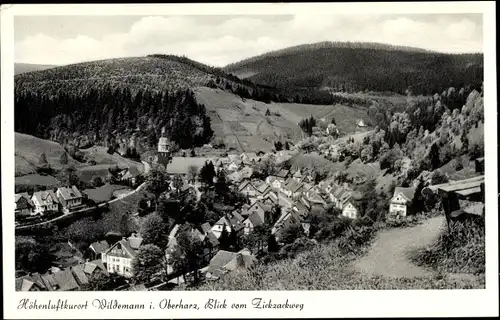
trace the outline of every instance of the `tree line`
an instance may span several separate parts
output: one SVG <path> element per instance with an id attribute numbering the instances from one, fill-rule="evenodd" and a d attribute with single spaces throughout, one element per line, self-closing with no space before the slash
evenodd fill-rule
<path id="1" fill-rule="evenodd" d="M 83 136 L 91 143 L 97 143 L 112 145 L 122 138 L 130 138 L 134 133 L 140 139 L 144 140 L 145 144 L 151 147 L 155 147 L 163 127 L 172 141 L 176 143 L 180 148 L 190 148 L 202 145 L 210 141 L 213 135 L 209 118 L 206 113 L 205 106 L 197 102 L 194 93 L 190 90 L 166 91 L 158 92 L 147 89 L 139 89 L 134 95 L 129 88 L 115 89 L 107 86 L 100 89 L 91 89 L 81 94 L 70 94 L 62 92 L 57 95 L 50 96 L 40 91 L 29 91 L 17 92 L 15 98 L 15 131 L 57 141 L 64 145 Z"/>

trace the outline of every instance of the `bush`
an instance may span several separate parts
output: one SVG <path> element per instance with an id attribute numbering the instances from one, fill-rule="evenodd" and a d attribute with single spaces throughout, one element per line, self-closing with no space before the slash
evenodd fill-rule
<path id="1" fill-rule="evenodd" d="M 485 270 L 485 223 L 483 217 L 470 218 L 462 222 L 457 222 L 453 223 L 450 232 L 446 229 L 442 231 L 438 239 L 432 246 L 418 251 L 413 254 L 412 258 L 418 265 L 431 267 L 440 271 L 454 273 L 484 274 Z"/>
<path id="2" fill-rule="evenodd" d="M 345 253 L 353 251 L 364 245 L 372 239 L 375 233 L 373 228 L 369 226 L 353 227 L 352 226 L 347 229 L 345 233 L 339 240 L 339 248 Z"/>

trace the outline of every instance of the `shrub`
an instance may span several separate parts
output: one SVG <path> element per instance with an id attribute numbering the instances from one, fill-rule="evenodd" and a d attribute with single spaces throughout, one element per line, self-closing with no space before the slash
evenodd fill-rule
<path id="1" fill-rule="evenodd" d="M 450 230 L 444 229 L 435 243 L 429 247 L 418 251 L 413 254 L 411 258 L 419 265 L 431 267 L 443 272 L 458 273 L 485 274 L 485 223 L 483 217 L 470 218 L 462 222 L 454 222 Z"/>

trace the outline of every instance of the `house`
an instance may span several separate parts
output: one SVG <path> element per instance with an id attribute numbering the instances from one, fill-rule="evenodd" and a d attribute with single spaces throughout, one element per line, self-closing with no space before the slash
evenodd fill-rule
<path id="1" fill-rule="evenodd" d="M 350 200 L 345 205 L 342 210 L 342 216 L 347 217 L 353 219 L 355 219 L 359 217 L 359 213 L 357 209 Z"/>
<path id="2" fill-rule="evenodd" d="M 26 193 L 21 193 L 19 194 L 15 194 L 15 216 L 28 216 L 33 214 L 34 205 L 33 204 L 28 194 Z"/>
<path id="3" fill-rule="evenodd" d="M 240 155 L 240 159 L 243 161 L 247 161 L 252 162 L 252 163 L 257 162 L 257 158 L 258 158 L 257 154 L 254 152 L 249 152 L 247 153 L 243 153 Z"/>
<path id="4" fill-rule="evenodd" d="M 358 127 L 366 127 L 366 125 L 362 119 L 359 119 L 356 123 Z"/>
<path id="5" fill-rule="evenodd" d="M 59 211 L 59 202 L 57 197 L 55 193 L 51 190 L 47 190 L 45 191 L 41 191 L 35 192 L 31 198 L 31 200 L 34 206 L 34 213 L 42 215 L 47 212 L 54 212 Z"/>
<path id="6" fill-rule="evenodd" d="M 264 221 L 258 212 L 253 212 L 253 213 L 249 215 L 247 219 L 243 221 L 244 227 L 244 234 L 247 235 L 253 231 L 253 229 L 259 226 L 264 224 Z"/>
<path id="7" fill-rule="evenodd" d="M 136 255 L 139 248 L 142 242 L 142 238 L 138 234 L 133 234 L 128 238 L 124 238 L 113 245 L 107 250 L 102 254 L 102 261 L 106 264 L 108 273 L 116 273 L 126 277 L 132 277 L 132 268 L 131 264 L 133 259 Z"/>
<path id="8" fill-rule="evenodd" d="M 253 168 L 246 166 L 239 172 L 241 177 L 241 180 L 250 180 L 254 172 Z"/>
<path id="9" fill-rule="evenodd" d="M 133 185 L 135 185 L 138 179 L 138 178 L 141 174 L 141 173 L 136 166 L 130 166 L 125 172 L 122 176 L 121 179 L 123 181 L 127 181 L 131 183 Z"/>
<path id="10" fill-rule="evenodd" d="M 53 276 L 54 279 L 57 284 L 57 291 L 74 291 L 80 288 L 71 270 L 70 269 L 66 269 L 54 273 Z"/>
<path id="11" fill-rule="evenodd" d="M 109 249 L 110 246 L 106 240 L 102 240 L 102 241 L 92 243 L 89 247 L 89 248 L 94 259 L 100 259 L 102 255 L 102 253 Z"/>
<path id="12" fill-rule="evenodd" d="M 85 285 L 86 285 L 89 283 L 89 279 L 87 275 L 84 271 L 85 265 L 84 263 L 71 267 L 70 269 L 73 273 L 73 275 L 75 279 L 80 286 Z"/>
<path id="13" fill-rule="evenodd" d="M 287 209 L 292 208 L 293 204 L 293 200 L 288 197 L 284 194 L 280 192 L 279 194 L 278 192 L 278 196 L 277 201 L 278 199 L 278 205 L 283 209 Z"/>
<path id="14" fill-rule="evenodd" d="M 15 279 L 15 283 L 16 291 L 45 291 L 47 290 L 44 284 L 43 283 L 41 284 L 36 280 L 32 277 L 28 275 L 26 275 Z"/>
<path id="15" fill-rule="evenodd" d="M 238 191 L 247 196 L 248 197 L 256 197 L 259 193 L 258 188 L 255 187 L 252 182 L 247 180 L 247 181 L 244 182 L 239 186 Z"/>
<path id="16" fill-rule="evenodd" d="M 297 201 L 293 204 L 292 209 L 293 210 L 302 218 L 308 215 L 309 211 L 309 208 L 305 206 L 302 202 L 298 201 Z"/>
<path id="17" fill-rule="evenodd" d="M 89 262 L 86 262 L 82 265 L 84 265 L 83 270 L 87 276 L 88 277 L 94 276 L 98 274 L 98 273 L 102 273 L 106 276 L 109 276 L 109 274 L 101 259 L 96 259 Z"/>
<path id="18" fill-rule="evenodd" d="M 291 211 L 284 211 L 278 219 L 271 230 L 271 234 L 275 236 L 276 240 L 279 241 L 280 235 L 281 232 L 287 228 L 291 226 L 300 224 L 301 220 L 300 218 L 295 212 Z"/>
<path id="19" fill-rule="evenodd" d="M 277 176 L 270 176 L 266 178 L 266 184 L 270 185 L 271 189 L 276 191 L 281 190 L 285 183 L 285 181 L 276 177 Z"/>
<path id="20" fill-rule="evenodd" d="M 74 208 L 82 205 L 83 197 L 82 195 L 76 186 L 72 186 L 71 188 L 63 187 L 57 189 L 56 194 L 57 196 L 59 201 L 63 207 L 63 208 L 68 209 Z"/>
<path id="21" fill-rule="evenodd" d="M 293 179 L 289 179 L 287 184 L 285 185 L 284 186 L 282 192 L 288 197 L 294 198 L 294 199 L 298 198 L 302 194 L 303 188 L 304 187 L 302 182 L 298 182 L 297 180 Z"/>
<path id="22" fill-rule="evenodd" d="M 237 252 L 232 252 L 221 250 L 211 259 L 208 267 L 205 274 L 207 280 L 217 280 L 223 275 L 229 272 L 239 269 L 243 269 L 251 267 L 256 261 L 256 257 L 251 254 L 250 250 L 245 248 Z"/>
<path id="23" fill-rule="evenodd" d="M 264 222 L 268 219 L 267 215 L 272 209 L 272 205 L 269 204 L 262 201 L 257 201 L 251 205 L 246 211 L 248 217 L 253 214 L 258 214 L 261 220 Z"/>
<path id="24" fill-rule="evenodd" d="M 217 253 L 219 245 L 220 244 L 217 238 L 211 230 L 209 223 L 205 223 L 201 225 L 201 231 L 195 228 L 191 228 L 191 235 L 199 239 L 202 244 L 203 248 L 203 252 L 199 256 L 200 260 L 208 263 L 213 256 Z M 180 229 L 180 225 L 176 224 L 169 234 L 169 241 L 167 247 L 166 253 L 167 261 L 169 260 L 171 252 L 172 252 L 177 244 L 177 237 L 179 233 Z"/>
<path id="25" fill-rule="evenodd" d="M 411 206 L 415 193 L 415 188 L 408 187 L 410 188 L 395 187 L 394 194 L 390 201 L 389 211 L 389 215 L 393 217 L 400 216 L 405 217 L 409 212 L 409 206 Z"/>
<path id="26" fill-rule="evenodd" d="M 225 228 L 228 233 L 235 232 L 238 234 L 242 232 L 244 227 L 243 224 L 244 218 L 236 212 L 234 210 L 231 214 L 226 214 L 217 221 L 211 229 L 212 233 L 219 239 L 223 230 Z"/>
<path id="27" fill-rule="evenodd" d="M 242 164 L 242 161 L 240 160 L 233 160 L 227 167 L 227 171 L 232 172 L 239 170 Z"/>
<path id="28" fill-rule="evenodd" d="M 265 197 L 271 190 L 271 186 L 265 182 L 260 185 L 259 185 L 257 189 L 258 193 L 258 198 L 261 199 Z"/>

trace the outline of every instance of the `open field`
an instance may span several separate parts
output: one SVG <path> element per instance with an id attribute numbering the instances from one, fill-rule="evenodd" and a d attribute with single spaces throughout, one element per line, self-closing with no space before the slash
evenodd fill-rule
<path id="1" fill-rule="evenodd" d="M 97 188 L 93 188 L 84 190 L 84 193 L 86 193 L 90 199 L 97 203 L 105 202 L 111 200 L 112 196 L 113 198 L 113 193 L 117 191 L 118 190 L 126 190 L 130 191 L 130 190 L 127 186 L 119 185 L 111 185 L 107 184 Z"/>
<path id="2" fill-rule="evenodd" d="M 94 160 L 98 164 L 112 164 L 120 166 L 118 167 L 122 167 L 137 166 L 141 171 L 142 163 L 129 159 L 125 158 L 121 156 L 117 153 L 111 154 L 107 153 L 107 148 L 102 146 L 96 146 L 86 149 L 79 149 L 85 154 L 85 158 L 87 161 Z"/>
<path id="3" fill-rule="evenodd" d="M 48 175 L 45 176 L 37 174 L 32 174 L 28 175 L 22 176 L 15 178 L 15 184 L 18 185 L 38 185 L 50 187 L 54 187 L 58 185 L 58 180 L 52 176 Z"/>
<path id="4" fill-rule="evenodd" d="M 211 119 L 211 124 L 216 136 L 223 138 L 227 146 L 240 151 L 272 151 L 275 141 L 282 139 L 296 140 L 302 138 L 303 134 L 298 125 L 299 121 L 311 115 L 318 119 L 325 118 L 328 122 L 334 117 L 342 133 L 351 133 L 361 129 L 356 126 L 357 119 L 366 119 L 366 110 L 339 105 L 315 105 L 288 103 L 265 103 L 248 99 L 243 99 L 233 94 L 217 89 L 200 87 L 195 90 L 197 101 L 204 104 Z M 271 112 L 271 116 L 265 116 L 267 110 Z"/>

